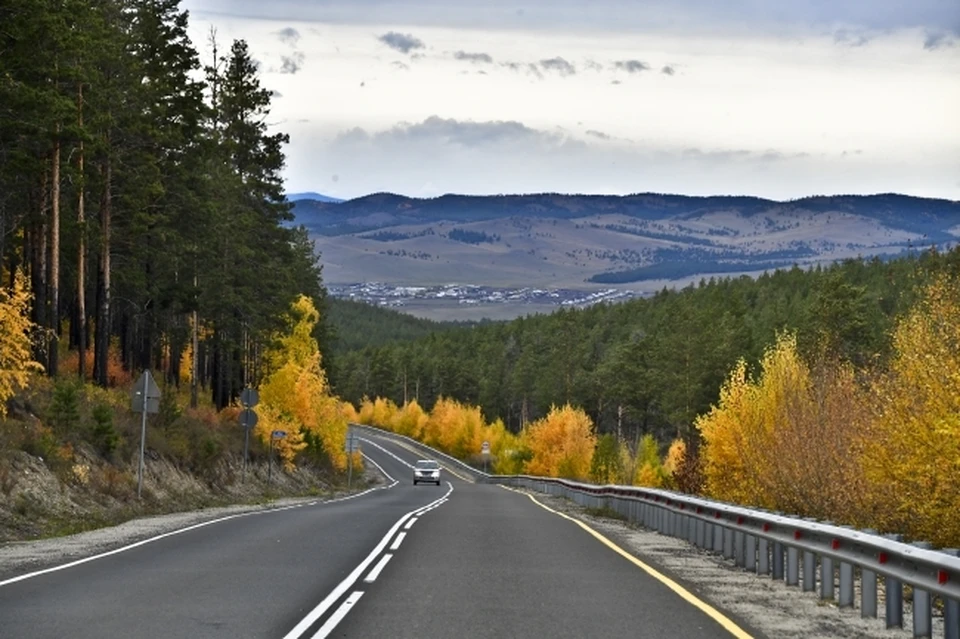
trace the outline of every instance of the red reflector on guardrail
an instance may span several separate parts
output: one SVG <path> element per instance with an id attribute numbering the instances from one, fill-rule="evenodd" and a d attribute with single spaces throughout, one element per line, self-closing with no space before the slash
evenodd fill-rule
<path id="1" fill-rule="evenodd" d="M 696 509 L 696 513 L 700 514 L 701 512 L 702 514 L 702 507 L 699 507 L 699 505 Z"/>
<path id="2" fill-rule="evenodd" d="M 737 524 L 739 525 L 743 525 L 745 520 L 743 516 L 738 516 L 737 520 Z"/>
<path id="3" fill-rule="evenodd" d="M 837 539 L 833 539 L 831 543 L 831 548 L 834 550 L 838 550 L 840 546 L 840 541 Z"/>
<path id="4" fill-rule="evenodd" d="M 795 530 L 793 535 L 795 540 L 799 540 L 802 536 L 802 534 L 800 530 Z"/>
<path id="5" fill-rule="evenodd" d="M 942 585 L 946 584 L 949 580 L 949 573 L 945 570 L 938 570 L 938 584 Z"/>
<path id="6" fill-rule="evenodd" d="M 884 552 L 880 552 L 878 555 L 878 562 L 881 564 L 886 564 L 888 560 L 888 555 Z"/>
<path id="7" fill-rule="evenodd" d="M 771 526 L 769 523 L 764 523 L 762 527 L 762 529 L 764 532 L 768 532 L 770 530 Z"/>
<path id="8" fill-rule="evenodd" d="M 722 518 L 721 517 L 721 514 L 718 512 L 715 513 L 715 518 L 718 519 Z"/>

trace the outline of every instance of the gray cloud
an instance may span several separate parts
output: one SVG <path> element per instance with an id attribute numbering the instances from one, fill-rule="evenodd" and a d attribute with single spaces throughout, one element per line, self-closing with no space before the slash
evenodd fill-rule
<path id="1" fill-rule="evenodd" d="M 542 74 L 539 69 L 535 64 L 529 63 L 507 62 L 503 62 L 501 66 L 515 72 L 525 72 L 529 75 L 532 75 L 538 78 L 543 78 Z"/>
<path id="2" fill-rule="evenodd" d="M 401 61 L 395 61 L 391 63 L 393 67 L 403 70 L 408 70 L 411 68 L 407 64 Z"/>
<path id="3" fill-rule="evenodd" d="M 675 75 L 675 68 L 669 65 L 665 65 L 661 70 L 661 73 L 666 75 L 671 76 Z"/>
<path id="4" fill-rule="evenodd" d="M 862 32 L 856 32 L 845 29 L 842 29 L 835 32 L 834 37 L 835 43 L 842 45 L 853 47 L 859 47 L 865 45 L 871 40 L 870 36 Z"/>
<path id="5" fill-rule="evenodd" d="M 947 33 L 940 31 L 938 32 L 927 32 L 923 46 L 925 50 L 935 50 L 944 47 L 952 47 L 954 43 Z"/>
<path id="6" fill-rule="evenodd" d="M 358 127 L 338 134 L 335 143 L 342 144 L 371 143 L 382 146 L 436 145 L 469 149 L 480 149 L 505 146 L 534 149 L 568 147 L 580 147 L 584 144 L 572 139 L 561 133 L 531 128 L 518 121 L 495 121 L 475 122 L 431 116 L 421 122 L 415 123 L 401 122 L 390 129 L 372 134 Z"/>
<path id="7" fill-rule="evenodd" d="M 403 34 L 396 32 L 389 32 L 377 38 L 380 42 L 396 50 L 406 54 L 415 49 L 421 49 L 425 47 L 424 43 L 419 39 L 409 34 Z"/>
<path id="8" fill-rule="evenodd" d="M 557 57 L 549 59 L 541 60 L 540 64 L 542 68 L 548 71 L 557 71 L 560 75 L 565 77 L 576 74 L 576 70 L 575 66 L 561 57 Z"/>
<path id="9" fill-rule="evenodd" d="M 624 60 L 615 62 L 615 69 L 622 70 L 632 74 L 650 70 L 650 65 L 639 60 Z"/>
<path id="10" fill-rule="evenodd" d="M 586 68 L 590 70 L 599 72 L 603 70 L 603 65 L 597 62 L 592 60 L 588 60 L 585 64 Z"/>
<path id="11" fill-rule="evenodd" d="M 300 39 L 300 34 L 294 27 L 287 27 L 277 32 L 277 35 L 280 41 L 291 46 L 296 46 Z"/>
<path id="12" fill-rule="evenodd" d="M 473 63 L 485 63 L 489 64 L 493 63 L 493 59 L 488 53 L 470 53 L 462 51 L 458 51 L 454 53 L 454 59 L 461 61 L 465 61 Z"/>
<path id="13" fill-rule="evenodd" d="M 289 56 L 281 56 L 281 63 L 280 74 L 295 74 L 302 69 L 305 60 L 305 56 L 302 52 L 296 51 Z"/>
<path id="14" fill-rule="evenodd" d="M 607 134 L 600 131 L 594 130 L 589 130 L 585 132 L 586 135 L 597 138 L 603 140 L 612 140 L 611 136 Z"/>

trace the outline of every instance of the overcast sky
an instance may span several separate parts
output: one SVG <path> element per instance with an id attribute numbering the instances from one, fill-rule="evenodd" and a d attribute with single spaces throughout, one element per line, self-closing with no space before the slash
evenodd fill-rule
<path id="1" fill-rule="evenodd" d="M 271 122 L 291 136 L 285 175 L 289 192 L 312 191 L 347 198 L 384 190 L 428 198 L 445 193 L 579 192 L 621 194 L 646 191 L 691 194 L 748 194 L 783 199 L 815 194 L 896 192 L 960 200 L 960 1 L 950 0 L 532 0 L 468 2 L 454 0 L 187 0 L 194 42 L 207 61 L 209 27 L 215 26 L 224 49 L 233 38 L 245 38 L 260 65 L 263 85 L 276 92 Z"/>

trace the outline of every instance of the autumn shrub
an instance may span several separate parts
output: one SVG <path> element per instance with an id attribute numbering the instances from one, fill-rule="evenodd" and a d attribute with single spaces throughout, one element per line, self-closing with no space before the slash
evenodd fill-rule
<path id="1" fill-rule="evenodd" d="M 614 435 L 606 434 L 598 438 L 596 447 L 592 456 L 590 468 L 590 480 L 599 484 L 607 484 L 616 483 L 620 478 L 623 472 L 622 464 L 623 460 L 620 454 L 619 443 Z"/>
<path id="2" fill-rule="evenodd" d="M 420 439 L 424 428 L 429 418 L 429 414 L 420 407 L 416 400 L 412 400 L 395 412 L 388 426 L 395 433 L 416 439 Z"/>
<path id="3" fill-rule="evenodd" d="M 668 482 L 668 476 L 664 468 L 659 455 L 659 445 L 652 434 L 646 434 L 640 440 L 636 453 L 635 474 L 633 480 L 635 485 L 653 488 L 664 488 Z"/>
<path id="4" fill-rule="evenodd" d="M 876 519 L 876 527 L 947 546 L 960 546 L 960 519 L 956 516 L 960 501 L 960 277 L 939 276 L 928 286 L 915 306 L 896 326 L 893 339 L 894 355 L 887 372 L 878 378 L 872 387 L 873 419 L 865 438 L 862 459 L 868 483 L 869 507 Z"/>
<path id="5" fill-rule="evenodd" d="M 568 404 L 560 408 L 554 406 L 545 417 L 530 424 L 523 435 L 523 443 L 530 450 L 531 458 L 525 463 L 524 472 L 533 475 L 568 478 L 585 480 L 589 478 L 591 461 L 596 444 L 596 440 L 591 419 L 582 409 L 572 407 Z"/>
<path id="6" fill-rule="evenodd" d="M 0 287 L 0 419 L 7 415 L 7 401 L 16 393 L 27 386 L 32 372 L 42 370 L 41 366 L 32 358 L 30 334 L 36 328 L 29 316 L 32 296 L 28 290 L 26 278 L 21 271 L 16 272 L 12 288 Z"/>

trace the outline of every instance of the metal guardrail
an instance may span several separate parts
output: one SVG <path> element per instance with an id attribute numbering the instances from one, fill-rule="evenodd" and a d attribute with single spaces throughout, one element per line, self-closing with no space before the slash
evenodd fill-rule
<path id="1" fill-rule="evenodd" d="M 932 637 L 934 596 L 943 602 L 943 638 L 960 639 L 960 549 L 936 550 L 926 543 L 903 543 L 899 535 L 880 535 L 870 530 L 863 530 L 719 502 L 665 490 L 627 486 L 591 484 L 569 480 L 518 475 L 490 475 L 411 438 L 377 428 L 351 424 L 353 428 L 367 429 L 389 438 L 405 442 L 435 458 L 440 458 L 470 473 L 476 482 L 503 484 L 568 498 L 585 507 L 611 509 L 631 522 L 687 541 L 695 546 L 733 560 L 741 568 L 817 593 L 823 600 L 836 601 L 840 608 L 855 608 L 856 581 L 859 577 L 861 618 L 878 618 L 878 578 L 883 577 L 884 619 L 888 628 L 904 627 L 904 585 L 913 588 L 913 637 Z"/>
<path id="2" fill-rule="evenodd" d="M 602 486 L 560 479 L 525 476 L 488 476 L 488 481 L 566 497 L 586 507 L 611 509 L 632 522 L 668 535 L 684 539 L 696 546 L 734 560 L 736 565 L 811 592 L 819 590 L 820 599 L 837 602 L 841 608 L 854 608 L 855 579 L 859 574 L 861 617 L 878 617 L 877 576 L 883 576 L 885 599 L 884 619 L 888 628 L 903 627 L 903 598 L 905 585 L 911 586 L 913 595 L 913 637 L 933 637 L 933 596 L 940 597 L 944 606 L 944 638 L 960 639 L 960 553 L 956 550 L 934 550 L 927 544 L 905 544 L 896 536 L 883 536 L 867 531 L 731 505 L 664 490 L 612 485 Z"/>

